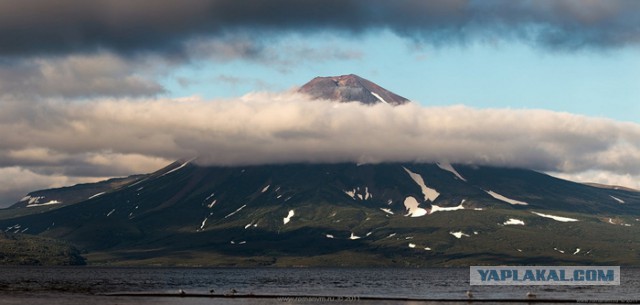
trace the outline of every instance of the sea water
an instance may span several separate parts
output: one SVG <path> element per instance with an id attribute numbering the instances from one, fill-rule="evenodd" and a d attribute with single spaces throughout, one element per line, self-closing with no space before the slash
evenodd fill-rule
<path id="1" fill-rule="evenodd" d="M 424 268 L 418 269 L 396 268 L 127 268 L 105 267 L 1 267 L 0 272 L 0 304 L 190 304 L 334 304 L 338 303 L 377 304 L 419 304 L 440 303 L 446 301 L 463 304 L 473 301 L 493 299 L 529 302 L 533 293 L 537 300 L 570 300 L 593 303 L 603 302 L 629 302 L 640 300 L 640 268 L 622 268 L 620 286 L 469 286 L 469 268 Z"/>

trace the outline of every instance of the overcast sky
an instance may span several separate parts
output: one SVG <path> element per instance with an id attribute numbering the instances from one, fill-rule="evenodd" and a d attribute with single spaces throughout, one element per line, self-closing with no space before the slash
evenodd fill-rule
<path id="1" fill-rule="evenodd" d="M 33 190 L 153 171 L 176 159 L 197 156 L 208 164 L 249 164 L 293 162 L 330 162 L 441 161 L 531 168 L 567 178 L 640 188 L 640 1 L 630 0 L 477 0 L 322 0 L 178 0 L 144 1 L 98 0 L 0 1 L 0 206 L 9 205 Z M 343 105 L 312 101 L 294 91 L 313 77 L 355 73 L 414 101 L 402 107 Z"/>

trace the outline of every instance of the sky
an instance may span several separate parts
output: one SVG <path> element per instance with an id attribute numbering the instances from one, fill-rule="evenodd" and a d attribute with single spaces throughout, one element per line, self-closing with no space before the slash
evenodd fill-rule
<path id="1" fill-rule="evenodd" d="M 621 185 L 640 189 L 640 2 L 633 0 L 402 0 L 394 1 L 372 0 L 178 0 L 144 1 L 98 0 L 0 1 L 0 206 L 10 205 L 30 191 L 154 171 L 177 159 L 198 156 L 203 165 L 235 165 L 298 162 L 446 162 L 527 168 L 578 181 Z M 394 107 L 312 101 L 294 90 L 314 77 L 354 73 L 413 101 L 410 105 Z"/>

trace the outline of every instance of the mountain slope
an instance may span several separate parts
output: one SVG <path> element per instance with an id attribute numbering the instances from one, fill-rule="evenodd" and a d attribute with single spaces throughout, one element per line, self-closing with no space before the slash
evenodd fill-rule
<path id="1" fill-rule="evenodd" d="M 85 265 L 85 260 L 77 249 L 70 245 L 56 240 L 24 234 L 16 234 L 0 232 L 0 265 Z"/>
<path id="2" fill-rule="evenodd" d="M 93 196 L 100 196 L 107 192 L 116 190 L 123 186 L 142 179 L 145 175 L 137 175 L 124 178 L 116 178 L 94 183 L 79 184 L 74 186 L 36 191 L 28 194 L 18 202 L 8 208 L 40 207 L 54 205 L 73 204 L 87 199 Z"/>
<path id="3" fill-rule="evenodd" d="M 358 101 L 364 104 L 370 104 L 384 103 L 392 105 L 401 105 L 409 102 L 409 100 L 385 89 L 370 81 L 353 74 L 348 75 L 325 77 L 317 77 L 312 80 L 301 87 L 298 91 L 309 95 L 315 99 L 321 99 L 334 100 L 342 102 Z"/>
<path id="4" fill-rule="evenodd" d="M 6 228 L 17 224 L 34 234 L 66 240 L 87 250 L 90 263 L 197 265 L 454 265 L 473 263 L 502 263 L 506 260 L 519 263 L 543 262 L 594 263 L 613 262 L 633 264 L 639 259 L 633 249 L 640 245 L 637 219 L 640 215 L 640 193 L 619 190 L 605 190 L 558 179 L 529 170 L 438 164 L 297 164 L 230 167 L 208 167 L 180 161 L 135 183 L 91 199 L 49 211 L 0 221 L 0 226 Z M 521 220 L 525 225 L 507 225 L 510 219 Z M 558 221 L 559 216 L 578 220 L 571 222 Z"/>
<path id="5" fill-rule="evenodd" d="M 302 266 L 447 266 L 477 264 L 609 264 L 640 265 L 640 192 L 628 189 L 595 187 L 559 179 L 532 170 L 442 163 L 318 164 L 286 164 L 243 166 L 204 166 L 195 159 L 177 161 L 153 173 L 64 188 L 33 192 L 8 209 L 0 210 L 0 231 L 25 237 L 58 239 L 77 246 L 87 253 L 88 263 L 112 265 Z M 301 87 L 300 91 L 314 98 L 347 102 L 400 105 L 408 100 L 356 75 L 318 77 Z"/>

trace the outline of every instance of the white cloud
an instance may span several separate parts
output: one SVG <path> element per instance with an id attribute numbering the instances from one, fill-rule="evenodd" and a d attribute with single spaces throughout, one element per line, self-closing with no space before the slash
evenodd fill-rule
<path id="1" fill-rule="evenodd" d="M 30 166 L 38 173 L 61 172 L 71 176 L 104 176 L 108 174 L 129 174 L 145 172 L 158 168 L 174 159 L 198 156 L 201 163 L 226 165 L 295 162 L 366 162 L 417 161 L 432 162 L 444 160 L 455 163 L 521 167 L 579 177 L 581 173 L 598 172 L 602 176 L 596 181 L 620 181 L 624 185 L 637 188 L 640 175 L 640 125 L 543 110 L 477 109 L 464 106 L 424 107 L 414 103 L 396 107 L 385 105 L 366 106 L 356 103 L 337 103 L 325 101 L 310 101 L 303 94 L 287 93 L 252 93 L 236 99 L 206 101 L 196 97 L 177 99 L 95 100 L 79 103 L 56 101 L 37 103 L 2 102 L 3 111 L 0 115 L 0 166 Z"/>
<path id="2" fill-rule="evenodd" d="M 164 92 L 164 88 L 153 79 L 152 75 L 157 74 L 159 67 L 164 67 L 169 64 L 165 61 L 153 56 L 142 58 L 128 58 L 110 53 L 100 53 L 83 55 L 77 54 L 62 56 L 40 57 L 13 60 L 8 63 L 0 61 L 0 96 L 41 97 L 85 98 L 89 97 L 102 96 L 122 97 L 127 96 L 154 96 Z"/>
<path id="3" fill-rule="evenodd" d="M 556 177 L 572 181 L 586 183 L 594 183 L 606 185 L 627 187 L 640 190 L 640 175 L 622 174 L 618 174 L 613 172 L 597 170 L 589 170 L 584 172 L 574 173 L 559 173 L 551 172 L 550 174 Z"/>
<path id="4" fill-rule="evenodd" d="M 66 186 L 81 183 L 86 183 L 99 181 L 105 179 L 105 177 L 70 177 L 63 175 L 46 175 L 35 173 L 27 169 L 16 166 L 10 167 L 0 168 L 0 207 L 5 207 L 14 203 L 31 191 Z"/>

